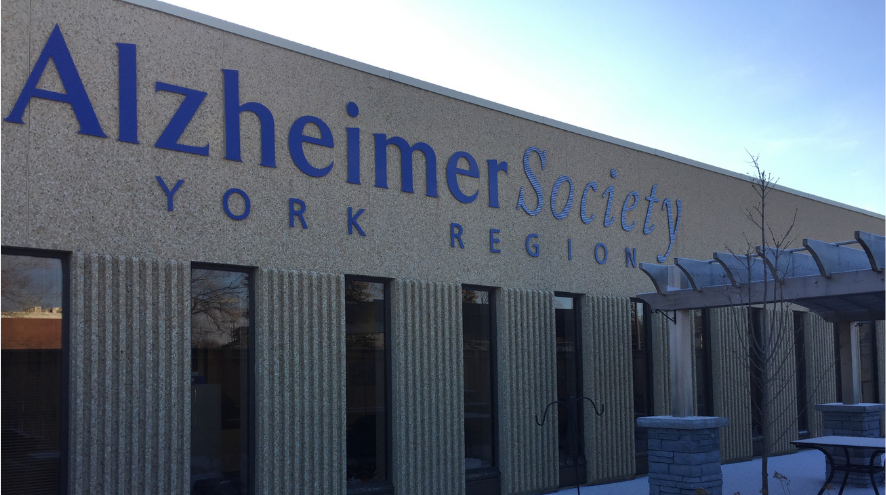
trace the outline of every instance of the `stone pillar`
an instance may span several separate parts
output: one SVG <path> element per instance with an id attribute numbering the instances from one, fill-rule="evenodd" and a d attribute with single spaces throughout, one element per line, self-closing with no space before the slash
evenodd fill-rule
<path id="1" fill-rule="evenodd" d="M 684 495 L 696 495 L 699 488 L 703 489 L 712 495 L 722 495 L 722 477 L 720 453 L 720 435 L 719 428 L 728 425 L 729 419 L 720 417 L 697 417 L 652 416 L 637 418 L 637 427 L 648 428 L 649 472 L 649 495 L 679 494 Z"/>
<path id="2" fill-rule="evenodd" d="M 816 409 L 822 412 L 823 430 L 823 436 L 851 436 L 875 438 L 881 436 L 880 416 L 886 405 L 877 403 L 865 403 L 853 404 L 831 403 L 816 405 Z M 852 473 L 847 483 L 860 486 L 870 486 L 869 475 Z M 841 463 L 845 462 L 845 457 L 842 449 L 832 449 L 830 452 L 836 462 Z M 869 457 L 851 457 L 851 463 L 865 464 L 869 463 Z M 874 476 L 878 483 L 883 481 L 884 477 L 883 470 Z M 826 470 L 826 476 L 830 474 L 831 467 L 827 465 Z M 850 450 L 850 455 L 854 452 Z"/>

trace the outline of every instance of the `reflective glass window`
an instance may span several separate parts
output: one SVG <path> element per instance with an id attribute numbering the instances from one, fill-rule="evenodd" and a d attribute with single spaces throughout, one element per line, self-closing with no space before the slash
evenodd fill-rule
<path id="1" fill-rule="evenodd" d="M 191 391 L 191 493 L 195 495 L 223 494 L 228 495 L 246 494 L 249 490 L 250 400 L 250 379 L 251 367 L 249 350 L 251 337 L 250 288 L 251 279 L 248 273 L 228 270 L 193 268 L 191 283 L 191 356 L 192 368 Z"/>
<path id="2" fill-rule="evenodd" d="M 61 259 L 42 257 L 2 254 L 2 261 L 2 372 L 2 493 L 55 494 L 61 492 L 61 468 L 63 341 L 63 265 Z"/>
<path id="3" fill-rule="evenodd" d="M 643 302 L 631 302 L 631 337 L 633 380 L 634 426 L 637 418 L 652 415 L 652 391 L 651 370 L 652 364 L 649 339 L 647 326 L 645 321 L 644 306 Z M 635 438 L 636 474 L 644 474 L 648 472 L 648 445 L 647 428 L 635 427 Z"/>
<path id="4" fill-rule="evenodd" d="M 582 436 L 582 401 L 576 399 L 582 396 L 581 385 L 581 351 L 578 306 L 579 300 L 571 296 L 555 296 L 554 301 L 556 321 L 557 367 L 557 399 L 563 403 L 558 405 L 558 437 L 560 476 L 560 486 L 568 486 L 585 482 L 586 475 Z"/>
<path id="5" fill-rule="evenodd" d="M 386 339 L 388 319 L 386 301 L 386 288 L 384 282 L 346 278 L 345 288 L 346 336 L 346 438 L 347 460 L 346 474 L 349 487 L 388 480 L 388 455 L 387 344 Z"/>
<path id="6" fill-rule="evenodd" d="M 493 361 L 492 318 L 489 291 L 466 289 L 462 291 L 463 333 L 464 387 L 465 470 L 494 467 L 495 463 L 493 391 Z"/>
<path id="7" fill-rule="evenodd" d="M 695 376 L 697 416 L 713 416 L 713 410 L 710 357 L 709 341 L 710 337 L 708 327 L 707 310 L 693 310 L 693 323 L 695 358 Z"/>

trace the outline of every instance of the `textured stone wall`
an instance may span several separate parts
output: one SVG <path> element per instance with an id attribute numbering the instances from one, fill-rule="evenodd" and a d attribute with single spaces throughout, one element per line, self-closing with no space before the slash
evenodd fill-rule
<path id="1" fill-rule="evenodd" d="M 395 280 L 392 289 L 392 326 L 391 331 L 393 415 L 393 480 L 397 493 L 457 494 L 465 491 L 464 458 L 464 396 L 461 291 L 460 285 L 402 280 Z"/>
<path id="2" fill-rule="evenodd" d="M 585 453 L 587 461 L 587 475 L 589 483 L 597 483 L 630 477 L 635 473 L 635 462 L 632 367 L 631 344 L 631 323 L 630 302 L 628 298 L 597 296 L 584 296 L 582 300 L 583 393 L 598 404 L 606 404 L 603 416 L 597 416 L 589 403 L 584 404 Z"/>
<path id="3" fill-rule="evenodd" d="M 713 309 L 710 312 L 713 390 L 714 398 L 714 416 L 729 418 L 730 424 L 722 429 L 721 453 L 723 462 L 732 462 L 749 458 L 753 455 L 753 447 L 751 439 L 751 426 L 750 378 L 748 364 L 748 351 L 747 318 L 746 309 L 741 307 Z"/>
<path id="4" fill-rule="evenodd" d="M 496 291 L 496 301 L 499 337 L 498 346 L 499 375 L 498 379 L 500 464 L 502 477 L 502 495 L 555 491 L 559 480 L 556 409 L 552 407 L 544 426 L 537 426 L 535 420 L 536 414 L 540 418 L 546 405 L 556 399 L 556 326 L 553 293 L 545 291 L 534 291 L 504 288 Z"/>
<path id="5" fill-rule="evenodd" d="M 345 490 L 345 343 L 344 276 L 338 275 L 266 269 L 258 269 L 255 278 L 256 315 L 255 356 L 255 478 L 257 493 L 323 494 L 343 494 Z"/>
<path id="6" fill-rule="evenodd" d="M 71 262 L 69 489 L 71 494 L 176 493 L 188 485 L 190 469 L 190 263 L 171 260 L 129 258 L 75 253 Z"/>
<path id="7" fill-rule="evenodd" d="M 674 418 L 670 417 L 639 418 L 638 423 L 648 427 L 649 455 L 649 495 L 679 494 L 684 495 L 694 495 L 703 491 L 712 495 L 722 495 L 722 479 L 720 445 L 720 429 L 729 422 L 725 418 L 700 417 Z"/>

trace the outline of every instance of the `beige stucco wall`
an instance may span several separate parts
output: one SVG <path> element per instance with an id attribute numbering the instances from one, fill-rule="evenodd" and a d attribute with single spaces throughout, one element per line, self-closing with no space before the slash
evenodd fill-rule
<path id="1" fill-rule="evenodd" d="M 653 233 L 642 234 L 649 191 L 683 205 L 676 242 L 667 262 L 678 256 L 706 259 L 726 245 L 740 251 L 753 231 L 743 212 L 757 201 L 748 181 L 497 111 L 374 75 L 135 5 L 110 0 L 3 2 L 1 111 L 8 116 L 55 23 L 60 26 L 107 139 L 77 134 L 78 124 L 69 105 L 33 98 L 20 125 L 2 121 L 2 245 L 77 252 L 71 267 L 71 492 L 116 493 L 141 485 L 167 493 L 187 484 L 189 451 L 188 350 L 188 263 L 207 262 L 256 267 L 256 442 L 256 484 L 261 491 L 344 492 L 343 276 L 352 274 L 393 278 L 394 413 L 400 426 L 394 432 L 394 480 L 406 491 L 445 485 L 446 494 L 464 490 L 462 446 L 459 282 L 497 287 L 499 447 L 503 494 L 538 493 L 558 486 L 556 421 L 538 428 L 532 418 L 557 394 L 553 290 L 584 294 L 584 393 L 607 404 L 607 416 L 585 416 L 589 482 L 630 477 L 634 466 L 628 297 L 653 288 L 644 274 L 625 265 L 625 248 L 636 248 L 638 262 L 652 262 L 669 247 L 668 220 L 659 202 L 652 211 Z M 733 460 L 750 456 L 750 411 L 741 383 L 729 377 L 746 369 L 729 345 L 743 349 L 739 310 L 720 310 L 712 325 L 714 412 L 733 421 L 723 432 L 723 459 Z M 883 219 L 777 190 L 770 197 L 771 222 L 779 230 L 797 209 L 797 236 L 833 241 L 849 239 L 855 229 L 884 234 Z M 249 113 L 241 117 L 242 162 L 226 161 L 222 69 L 240 70 L 240 102 L 260 102 L 275 115 L 276 169 L 260 166 L 259 121 Z M 413 194 L 400 192 L 399 155 L 388 148 L 388 190 L 374 187 L 374 132 L 429 143 L 437 154 L 438 198 L 425 197 L 424 161 L 416 155 Z M 138 45 L 139 144 L 118 142 L 117 42 Z M 181 95 L 154 91 L 157 80 L 209 93 L 180 142 L 210 148 L 207 157 L 153 147 L 181 100 Z M 306 147 L 315 166 L 335 161 L 330 175 L 312 179 L 297 169 L 288 152 L 289 125 L 304 114 L 318 116 L 331 128 L 336 148 Z M 663 317 L 654 316 L 652 337 L 656 414 L 669 414 L 667 335 Z M 447 190 L 446 161 L 457 151 L 468 151 L 478 162 L 480 179 L 458 179 L 465 192 L 479 191 L 476 202 L 462 205 Z M 529 159 L 544 192 L 541 214 L 532 217 L 515 208 L 521 186 L 532 208 L 536 200 L 522 166 L 523 151 L 532 145 L 546 151 L 546 170 L 535 153 Z M 560 175 L 570 175 L 576 189 L 571 213 L 565 220 L 555 220 L 550 207 L 551 186 Z M 361 128 L 361 185 L 347 184 L 347 127 Z M 251 215 L 239 222 L 225 216 L 221 198 L 228 188 L 241 188 L 251 197 Z M 486 160 L 508 161 L 510 173 L 498 175 L 500 208 L 490 208 Z M 308 229 L 289 227 L 288 198 L 305 200 Z M 629 191 L 637 191 L 641 202 L 627 217 L 637 225 L 630 233 L 621 228 L 621 206 Z M 600 186 L 587 203 L 596 219 L 586 226 L 579 217 L 581 193 L 591 179 Z M 367 209 L 359 221 L 367 236 L 347 235 L 347 207 Z M 182 178 L 172 213 L 155 175 L 171 185 Z M 614 185 L 613 225 L 603 227 L 606 202 L 601 193 Z M 463 226 L 465 249 L 450 247 L 450 222 Z M 39 87 L 61 92 L 61 85 L 50 63 Z M 529 257 L 523 245 L 528 234 L 538 234 L 541 256 Z M 592 247 L 600 241 L 608 247 L 607 264 L 594 262 Z M 489 253 L 489 229 L 500 229 L 500 254 Z M 360 116 L 351 119 L 344 109 L 350 100 L 360 104 Z M 131 388 L 135 380 L 156 383 L 146 394 Z M 408 418 L 432 415 L 441 421 L 408 424 Z M 307 361 L 324 363 L 311 371 L 288 364 Z M 434 355 L 413 340 L 420 337 L 435 343 Z M 567 189 L 564 185 L 556 210 L 564 208 Z M 572 240 L 573 260 L 567 260 L 567 238 Z M 128 342 L 131 355 L 114 354 Z"/>
<path id="2" fill-rule="evenodd" d="M 32 98 L 21 125 L 3 121 L 3 245 L 7 245 L 305 270 L 627 296 L 651 287 L 640 270 L 625 267 L 625 247 L 637 250 L 638 262 L 652 262 L 669 247 L 668 220 L 659 202 L 652 211 L 653 233 L 642 233 L 650 187 L 657 185 L 656 197 L 682 201 L 682 209 L 675 247 L 667 261 L 677 256 L 708 259 L 715 250 L 744 247 L 743 232 L 753 232 L 742 213 L 756 201 L 751 186 L 742 180 L 527 120 L 134 5 L 106 0 L 77 2 L 4 2 L 2 112 L 7 117 L 55 23 L 60 26 L 107 139 L 83 135 L 68 104 Z M 853 229 L 883 233 L 884 220 L 778 191 L 769 198 L 770 219 L 777 228 L 797 209 L 797 235 L 832 241 L 851 239 Z M 225 160 L 223 68 L 239 70 L 240 101 L 265 104 L 275 116 L 276 168 L 261 167 L 258 119 L 247 113 L 241 116 L 242 162 Z M 395 148 L 388 148 L 388 190 L 374 187 L 374 132 L 431 144 L 437 155 L 438 198 L 425 197 L 423 159 L 415 155 L 415 194 L 400 192 L 400 163 Z M 118 142 L 118 105 L 117 42 L 137 44 L 139 144 Z M 210 145 L 208 157 L 156 148 L 155 142 L 178 107 L 182 95 L 154 90 L 157 80 L 209 93 L 179 142 L 195 146 Z M 335 161 L 331 172 L 323 178 L 310 178 L 295 167 L 288 148 L 289 126 L 304 114 L 318 116 L 331 128 L 335 149 L 306 145 L 308 158 L 317 166 Z M 462 205 L 447 190 L 446 161 L 456 151 L 467 151 L 478 161 L 480 179 L 458 179 L 465 193 L 478 192 L 477 201 Z M 542 185 L 542 213 L 532 217 L 515 208 L 521 186 L 525 188 L 530 209 L 537 201 L 522 167 L 523 152 L 532 145 L 546 151 L 546 170 L 533 153 L 530 162 Z M 576 190 L 571 214 L 564 220 L 554 219 L 550 206 L 551 187 L 560 174 L 572 177 Z M 361 185 L 347 184 L 347 127 L 361 128 Z M 221 206 L 223 193 L 234 186 L 249 194 L 252 213 L 243 221 L 228 219 Z M 509 174 L 499 174 L 500 208 L 490 208 L 486 163 L 490 159 L 508 162 Z M 309 229 L 289 228 L 288 198 L 304 199 Z M 629 191 L 637 191 L 641 202 L 627 217 L 637 225 L 630 233 L 621 229 L 621 207 Z M 586 226 L 579 217 L 580 195 L 591 179 L 600 186 L 587 202 L 596 219 Z M 185 181 L 175 195 L 175 211 L 166 211 L 166 197 L 154 176 L 161 176 L 171 187 L 179 178 Z M 367 209 L 359 220 L 367 236 L 347 234 L 347 207 Z M 601 193 L 610 185 L 615 186 L 612 226 L 603 227 L 606 202 Z M 465 250 L 450 247 L 450 222 L 464 226 Z M 523 244 L 530 233 L 539 234 L 540 258 L 527 255 Z M 39 86 L 60 92 L 62 86 L 50 65 Z M 489 229 L 501 229 L 501 254 L 489 253 Z M 606 244 L 609 256 L 605 266 L 594 261 L 592 249 L 598 241 Z M 360 116 L 351 119 L 344 109 L 351 100 L 360 106 Z M 567 238 L 573 241 L 573 260 L 567 261 Z M 556 209 L 565 206 L 567 189 L 564 185 Z"/>

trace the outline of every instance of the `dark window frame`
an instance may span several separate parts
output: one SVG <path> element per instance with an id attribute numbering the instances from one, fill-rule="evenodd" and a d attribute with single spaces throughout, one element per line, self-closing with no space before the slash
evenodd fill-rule
<path id="1" fill-rule="evenodd" d="M 697 309 L 694 311 L 701 311 L 702 336 L 704 347 L 702 353 L 702 363 L 698 363 L 698 356 L 696 356 L 696 370 L 697 372 L 699 364 L 703 364 L 705 373 L 703 373 L 705 394 L 705 401 L 704 405 L 707 410 L 709 416 L 714 416 L 714 400 L 713 381 L 711 333 L 711 317 L 709 308 Z M 696 387 L 703 385 L 697 382 L 700 374 L 696 373 Z M 696 391 L 696 398 L 697 406 L 701 405 L 697 399 L 698 391 Z"/>
<path id="2" fill-rule="evenodd" d="M 587 480 L 587 463 L 586 446 L 584 440 L 585 427 L 584 422 L 584 401 L 577 401 L 575 405 L 576 423 L 576 432 L 578 447 L 578 457 L 576 466 L 558 467 L 560 471 L 560 487 L 574 486 L 578 484 L 585 484 Z M 576 331 L 576 338 L 575 342 L 576 350 L 576 387 L 580 398 L 584 393 L 583 370 L 584 353 L 583 338 L 583 320 L 582 306 L 585 294 L 555 291 L 553 297 L 563 297 L 573 299 L 573 309 L 575 313 Z M 582 468 L 580 473 L 578 468 Z"/>
<path id="3" fill-rule="evenodd" d="M 4 255 L 59 259 L 61 263 L 62 277 L 62 287 L 61 300 L 62 306 L 61 355 L 59 429 L 59 482 L 60 486 L 59 495 L 68 494 L 69 470 L 70 399 L 71 388 L 70 355 L 71 281 L 70 269 L 72 253 L 68 251 L 52 250 L 6 246 L 0 246 L 0 254 Z"/>
<path id="4" fill-rule="evenodd" d="M 643 328 L 643 337 L 645 344 L 642 350 L 645 362 L 645 381 L 647 389 L 646 404 L 646 411 L 649 412 L 648 416 L 655 416 L 655 402 L 654 363 L 652 349 L 652 311 L 650 311 L 649 305 L 640 299 L 631 298 L 630 304 L 635 306 L 639 304 L 642 308 L 642 312 L 639 316 L 642 322 Z M 648 456 L 641 456 L 639 452 L 635 451 L 635 475 L 643 475 L 648 474 Z M 636 421 L 634 421 L 635 437 L 636 442 L 637 431 Z"/>
<path id="5" fill-rule="evenodd" d="M 349 281 L 362 281 L 382 284 L 384 288 L 385 334 L 384 338 L 385 350 L 385 409 L 386 413 L 385 424 L 385 480 L 352 485 L 346 484 L 346 495 L 393 495 L 395 491 L 393 481 L 393 411 L 392 366 L 392 304 L 392 278 L 345 274 L 345 284 Z M 347 451 L 343 459 L 347 462 Z M 344 302 L 345 294 L 341 295 Z M 347 386 L 344 394 L 347 396 Z"/>
<path id="6" fill-rule="evenodd" d="M 490 319 L 491 384 L 492 402 L 492 430 L 493 466 L 488 468 L 479 468 L 465 471 L 466 483 L 466 495 L 480 495 L 492 492 L 500 493 L 500 482 L 501 478 L 500 465 L 499 407 L 498 394 L 499 387 L 498 336 L 497 302 L 499 297 L 497 293 L 499 289 L 492 287 L 468 284 L 463 284 L 460 290 L 474 290 L 483 291 L 489 293 Z"/>
<path id="7" fill-rule="evenodd" d="M 226 271 L 246 274 L 249 278 L 248 288 L 249 334 L 249 347 L 247 351 L 247 385 L 249 389 L 247 396 L 247 405 L 249 417 L 247 428 L 248 439 L 247 444 L 247 489 L 249 494 L 255 494 L 256 479 L 255 475 L 256 469 L 256 396 L 255 391 L 256 365 L 255 352 L 257 341 L 256 323 L 257 319 L 256 308 L 256 267 L 250 266 L 196 262 L 190 262 L 191 279 L 194 269 Z"/>

